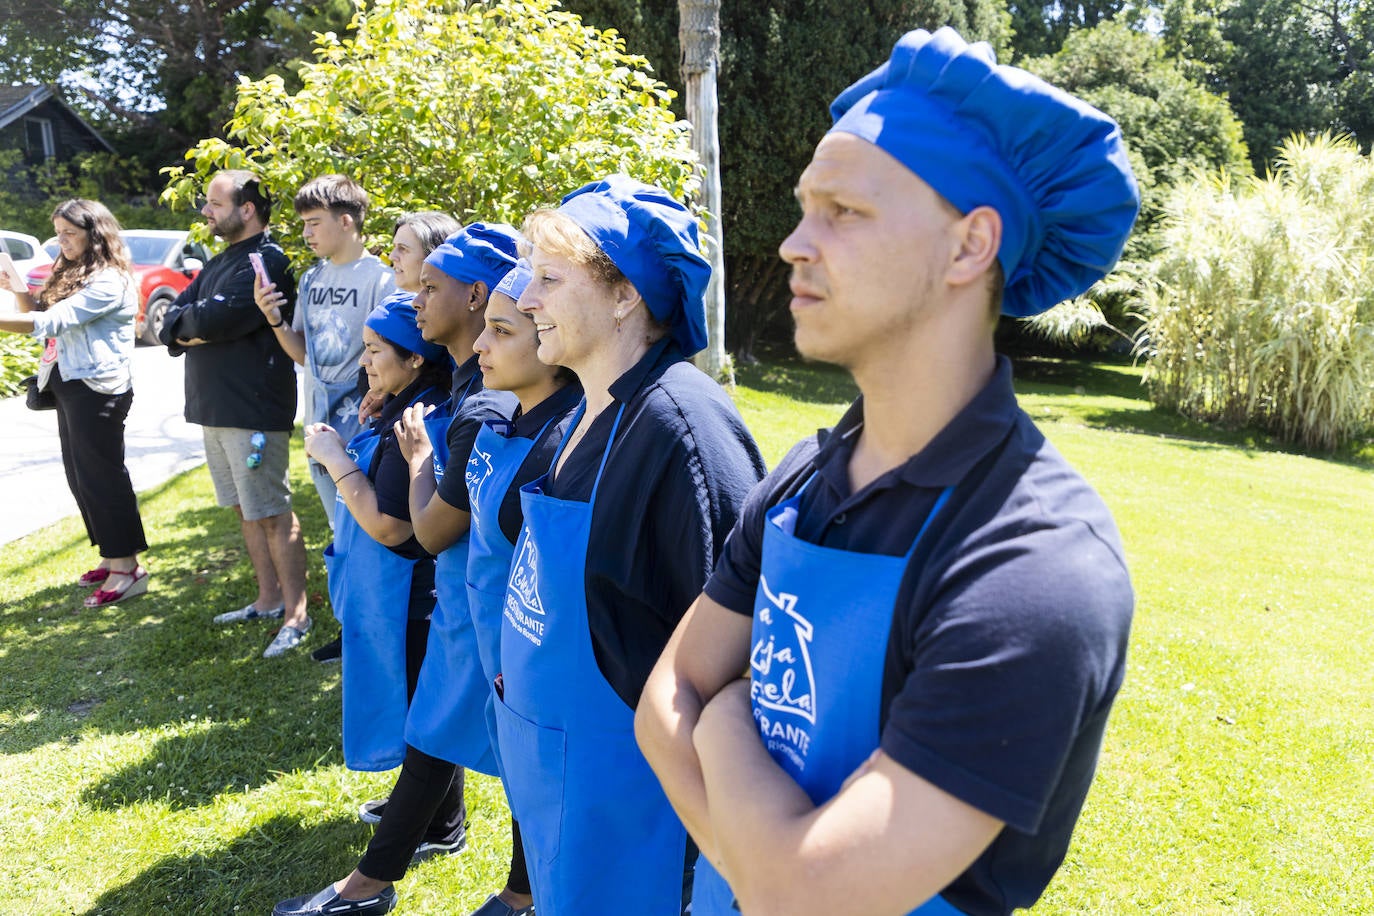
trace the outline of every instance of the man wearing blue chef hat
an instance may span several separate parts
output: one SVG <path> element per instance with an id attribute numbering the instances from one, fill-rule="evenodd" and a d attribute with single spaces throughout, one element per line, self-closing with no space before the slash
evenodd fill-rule
<path id="1" fill-rule="evenodd" d="M 863 393 L 837 426 L 799 444 L 750 496 L 701 598 L 686 615 L 644 688 L 636 722 L 639 743 L 703 854 L 697 870 L 692 913 L 842 913 L 1001 914 L 1034 904 L 1061 863 L 1094 772 L 1108 713 L 1122 680 L 1133 595 L 1117 530 L 1105 505 L 1016 405 L 1009 362 L 992 349 L 996 315 L 1032 316 L 1084 291 L 1113 268 L 1136 216 L 1139 198 L 1119 130 L 1108 117 L 1023 71 L 997 65 L 987 45 L 970 45 L 948 28 L 904 35 L 886 63 L 842 93 L 830 108 L 835 121 L 797 183 L 802 219 L 779 250 L 790 266 L 796 345 L 804 355 L 848 368 Z"/>

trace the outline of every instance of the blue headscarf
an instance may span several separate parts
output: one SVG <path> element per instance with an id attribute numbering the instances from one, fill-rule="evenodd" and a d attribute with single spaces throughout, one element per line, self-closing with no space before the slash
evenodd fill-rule
<path id="1" fill-rule="evenodd" d="M 521 258 L 516 264 L 494 288 L 494 292 L 499 292 L 514 300 L 518 301 L 532 278 L 531 266 L 528 260 Z"/>
<path id="2" fill-rule="evenodd" d="M 997 64 L 987 43 L 969 44 L 947 26 L 933 33 L 915 30 L 899 39 L 888 61 L 841 93 L 830 106 L 835 131 L 850 133 L 877 145 L 911 170 L 962 213 L 986 204 L 1001 214 L 1004 232 L 998 256 L 1005 276 L 1002 312 L 1017 317 L 1032 316 L 1083 292 L 1109 272 L 1119 258 L 1138 211 L 1140 197 L 1118 126 L 1106 115 L 1021 69 Z"/>
<path id="3" fill-rule="evenodd" d="M 700 252 L 697 221 L 687 208 L 662 189 L 619 174 L 588 184 L 564 197 L 558 212 L 570 217 L 608 257 L 634 286 L 653 315 L 671 328 L 672 336 L 685 354 L 692 355 L 707 346 L 704 294 L 712 269 Z"/>
<path id="4" fill-rule="evenodd" d="M 517 230 L 507 224 L 488 224 L 476 222 L 462 228 L 447 239 L 426 257 L 425 262 L 443 271 L 446 275 L 465 283 L 483 282 L 490 292 L 517 262 L 517 245 L 521 238 Z"/>
<path id="5" fill-rule="evenodd" d="M 452 364 L 447 349 L 440 345 L 424 340 L 416 324 L 416 313 L 411 303 L 413 293 L 398 291 L 387 297 L 375 307 L 365 320 L 365 325 L 385 339 L 423 357 L 427 362 L 448 365 Z"/>

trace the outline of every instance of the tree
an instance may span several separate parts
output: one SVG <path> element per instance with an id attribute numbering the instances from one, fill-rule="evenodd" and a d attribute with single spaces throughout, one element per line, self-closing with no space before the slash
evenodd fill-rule
<path id="1" fill-rule="evenodd" d="M 1232 107 L 1245 126 L 1245 137 L 1256 171 L 1263 171 L 1281 142 L 1294 133 L 1311 137 L 1323 131 L 1352 134 L 1366 150 L 1374 141 L 1374 3 L 1369 0 L 1166 0 L 1162 11 L 1163 36 L 1169 53 L 1203 75 L 1211 89 L 1228 94 Z"/>
<path id="2" fill-rule="evenodd" d="M 1013 35 L 1012 46 L 1016 59 L 1027 56 L 1041 56 L 1058 53 L 1071 32 L 1092 27 L 1115 18 L 1124 12 L 1131 16 L 1132 21 L 1138 18 L 1139 10 L 1126 0 L 1081 0 L 1077 2 L 1038 2 L 1023 0 L 1012 0 L 1008 4 Z"/>
<path id="3" fill-rule="evenodd" d="M 791 191 L 830 121 L 827 107 L 836 94 L 884 60 L 899 36 L 912 28 L 952 25 L 970 40 L 984 39 L 1004 54 L 1009 36 L 1005 11 L 998 0 L 823 0 L 800 4 L 786 0 L 723 0 L 721 7 L 720 115 L 723 224 L 727 272 L 727 342 L 731 350 L 747 360 L 765 339 L 789 336 L 790 325 L 785 325 L 786 266 L 777 256 L 777 247 L 796 223 L 797 210 Z M 630 48 L 645 55 L 669 86 L 682 87 L 679 63 L 677 0 L 567 0 L 566 5 L 590 23 L 620 31 Z"/>
<path id="4" fill-rule="evenodd" d="M 0 22 L 0 81 L 60 82 L 99 121 L 120 153 L 138 156 L 150 171 L 164 164 L 200 138 L 219 134 L 233 109 L 235 88 L 240 76 L 258 77 L 275 72 L 294 86 L 293 66 L 309 54 L 314 32 L 343 31 L 354 11 L 353 0 L 203 0 L 184 5 L 158 0 L 13 0 Z"/>
<path id="5" fill-rule="evenodd" d="M 350 38 L 327 34 L 317 38 L 316 61 L 301 68 L 302 89 L 290 93 L 279 75 L 240 83 L 227 140 L 205 139 L 187 154 L 193 165 L 169 169 L 165 202 L 189 205 L 211 173 L 223 168 L 253 168 L 278 199 L 289 200 L 299 186 L 315 175 L 338 172 L 353 176 L 370 192 L 373 203 L 366 230 L 389 239 L 393 218 L 407 210 L 442 209 L 466 220 L 517 222 L 535 206 L 556 205 L 563 194 L 612 172 L 625 172 L 686 198 L 698 187 L 687 127 L 669 109 L 670 92 L 643 70 L 643 60 L 628 54 L 615 36 L 584 27 L 576 16 L 555 10 L 555 0 L 496 0 L 456 5 L 447 0 L 384 0 L 355 18 Z M 298 259 L 306 257 L 296 231 L 283 234 Z M 287 224 L 297 223 L 289 205 L 279 211 Z"/>
<path id="6" fill-rule="evenodd" d="M 705 293 L 708 345 L 697 357 L 699 367 L 718 380 L 733 385 L 733 375 L 726 357 L 724 344 L 725 318 L 723 239 L 720 226 L 721 191 L 719 157 L 717 81 L 720 37 L 719 0 L 679 0 L 681 60 L 682 69 L 686 82 L 687 109 L 692 129 L 693 147 L 702 165 L 702 200 L 708 227 L 706 242 L 713 273 Z"/>
<path id="7" fill-rule="evenodd" d="M 1194 181 L 1197 174 L 1223 171 L 1246 176 L 1250 171 L 1240 125 L 1225 101 L 1185 75 L 1179 64 L 1165 57 L 1162 41 L 1112 20 L 1093 27 L 1072 32 L 1056 55 L 1024 61 L 1023 65 L 1047 81 L 1079 97 L 1113 117 L 1120 126 L 1142 195 L 1142 210 L 1116 275 L 1091 290 L 1087 299 L 1054 309 L 1029 323 L 1046 336 L 1079 343 L 1094 326 L 1119 331 L 1127 325 L 1137 283 L 1148 273 L 1163 244 L 1160 226 L 1166 203 L 1176 186 Z"/>
<path id="8" fill-rule="evenodd" d="M 1129 250 L 1139 259 L 1151 257 L 1156 246 L 1151 233 L 1163 211 L 1163 205 L 1175 185 L 1192 179 L 1194 173 L 1226 170 L 1242 174 L 1249 173 L 1243 129 L 1225 101 L 1188 77 L 1177 63 L 1165 57 L 1162 41 L 1114 21 L 1071 33 L 1060 52 L 1052 56 L 1024 61 L 1023 65 L 1052 84 L 1079 97 L 1113 117 L 1121 127 L 1142 192 L 1142 212 Z"/>

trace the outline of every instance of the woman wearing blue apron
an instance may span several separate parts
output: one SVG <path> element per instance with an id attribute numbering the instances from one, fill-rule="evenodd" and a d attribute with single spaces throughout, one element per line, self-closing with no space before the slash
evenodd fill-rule
<path id="1" fill-rule="evenodd" d="M 474 345 L 486 388 L 510 391 L 519 398 L 520 407 L 511 421 L 486 421 L 472 448 L 464 480 L 465 494 L 452 493 L 448 483 L 440 483 L 439 494 L 471 514 L 466 584 L 482 665 L 489 686 L 499 674 L 499 644 L 501 613 L 514 547 L 523 526 L 519 488 L 547 470 L 583 393 L 568 370 L 543 365 L 537 358 L 537 341 L 533 321 L 515 307 L 531 275 L 523 260 L 499 283 L 486 308 L 486 328 Z M 533 912 L 533 899 L 518 826 L 512 818 L 512 857 L 506 886 L 475 912 L 474 916 L 525 916 Z M 493 707 L 490 696 L 486 709 L 489 734 L 500 766 Z"/>
<path id="2" fill-rule="evenodd" d="M 393 246 L 388 256 L 396 289 L 391 295 L 409 303 L 420 288 L 419 275 L 420 267 L 425 256 L 460 228 L 460 224 L 448 214 L 436 211 L 423 211 L 403 214 L 396 220 L 393 233 Z M 360 425 L 378 417 L 383 398 L 368 391 L 364 396 L 357 415 Z M 311 658 L 320 662 L 338 661 L 341 655 L 342 637 L 337 637 L 311 652 Z"/>
<path id="3" fill-rule="evenodd" d="M 698 592 L 744 497 L 764 470 L 757 449 L 725 392 L 686 360 L 705 344 L 703 295 L 711 270 L 699 253 L 695 218 L 663 191 L 617 175 L 570 193 L 557 211 L 537 211 L 524 222 L 533 276 L 519 306 L 536 321 L 541 361 L 573 370 L 586 395 L 551 471 L 522 488 L 524 520 L 501 610 L 500 685 L 496 716 L 504 777 L 521 831 L 539 916 L 615 913 L 678 916 L 687 903 L 695 851 L 633 740 L 633 715 L 644 680 L 680 616 Z"/>
<path id="4" fill-rule="evenodd" d="M 406 407 L 445 413 L 452 362 L 446 349 L 424 341 L 415 325 L 415 313 L 406 294 L 389 296 L 365 321 L 362 363 L 372 392 L 384 399 L 380 416 L 345 447 L 335 431 L 323 423 L 306 428 L 306 448 L 338 484 L 335 541 L 326 552 L 331 600 L 341 624 L 343 645 L 344 757 L 349 768 L 376 771 L 394 768 L 405 759 L 404 723 L 427 649 L 431 615 L 434 609 L 434 557 L 415 540 L 409 518 L 407 467 L 392 427 Z M 464 822 L 461 791 L 424 826 L 424 844 L 437 852 L 462 845 Z M 379 830 L 359 867 L 360 873 L 385 874 L 398 853 L 397 844 Z M 275 912 L 315 912 L 335 894 L 332 885 L 324 892 L 281 902 Z M 408 863 L 414 849 L 403 844 L 399 852 Z"/>
<path id="5" fill-rule="evenodd" d="M 389 912 L 398 903 L 394 883 L 404 875 L 408 864 L 432 854 L 461 852 L 467 844 L 463 795 L 464 767 L 495 775 L 496 767 L 484 715 L 490 691 L 480 661 L 465 588 L 468 515 L 436 497 L 436 485 L 455 475 L 461 488 L 463 467 L 478 431 L 487 420 L 508 420 L 517 402 L 512 394 L 485 391 L 472 347 L 482 330 L 488 294 L 515 264 L 518 233 L 511 227 L 476 223 L 460 229 L 432 251 L 419 266 L 420 289 L 413 302 L 419 330 L 427 342 L 444 347 L 459 364 L 453 375 L 448 418 L 429 416 L 420 404 L 402 412 L 394 426 L 400 451 L 408 465 L 410 514 L 418 541 L 436 557 L 436 601 L 427 650 L 405 722 L 405 753 L 402 768 L 388 800 L 366 804 L 359 816 L 379 824 L 367 855 L 351 875 L 314 895 L 280 903 L 274 916 L 313 916 L 326 913 L 365 916 Z M 438 818 L 454 826 L 453 834 L 442 844 L 425 840 L 427 830 Z"/>
<path id="6" fill-rule="evenodd" d="M 408 475 L 391 426 L 402 410 L 414 404 L 426 409 L 446 400 L 451 363 L 446 350 L 421 340 L 407 294 L 392 294 L 365 320 L 362 363 L 372 390 L 386 398 L 380 418 L 350 440 L 342 457 L 340 435 L 326 424 L 312 424 L 306 431 L 307 449 L 335 480 L 348 482 L 338 499 L 334 541 L 325 552 L 331 602 L 342 627 L 344 644 L 354 651 L 343 664 L 344 700 L 343 744 L 345 763 L 354 770 L 381 771 L 399 766 L 404 754 L 403 721 L 418 675 L 433 606 L 433 557 L 416 541 L 409 521 Z"/>

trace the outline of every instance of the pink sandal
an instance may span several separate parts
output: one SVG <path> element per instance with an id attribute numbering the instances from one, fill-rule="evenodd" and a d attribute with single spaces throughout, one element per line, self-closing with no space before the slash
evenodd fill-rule
<path id="1" fill-rule="evenodd" d="M 144 594 L 147 590 L 149 575 L 146 569 L 139 567 L 130 573 L 118 573 L 112 572 L 111 575 L 125 575 L 130 577 L 128 583 L 123 589 L 115 590 L 99 588 L 84 600 L 84 606 L 88 608 L 98 608 L 113 604 L 125 599 Z"/>
<path id="2" fill-rule="evenodd" d="M 109 567 L 96 567 L 82 574 L 77 581 L 78 586 L 85 587 L 92 587 L 100 585 L 106 581 L 111 573 Z"/>

